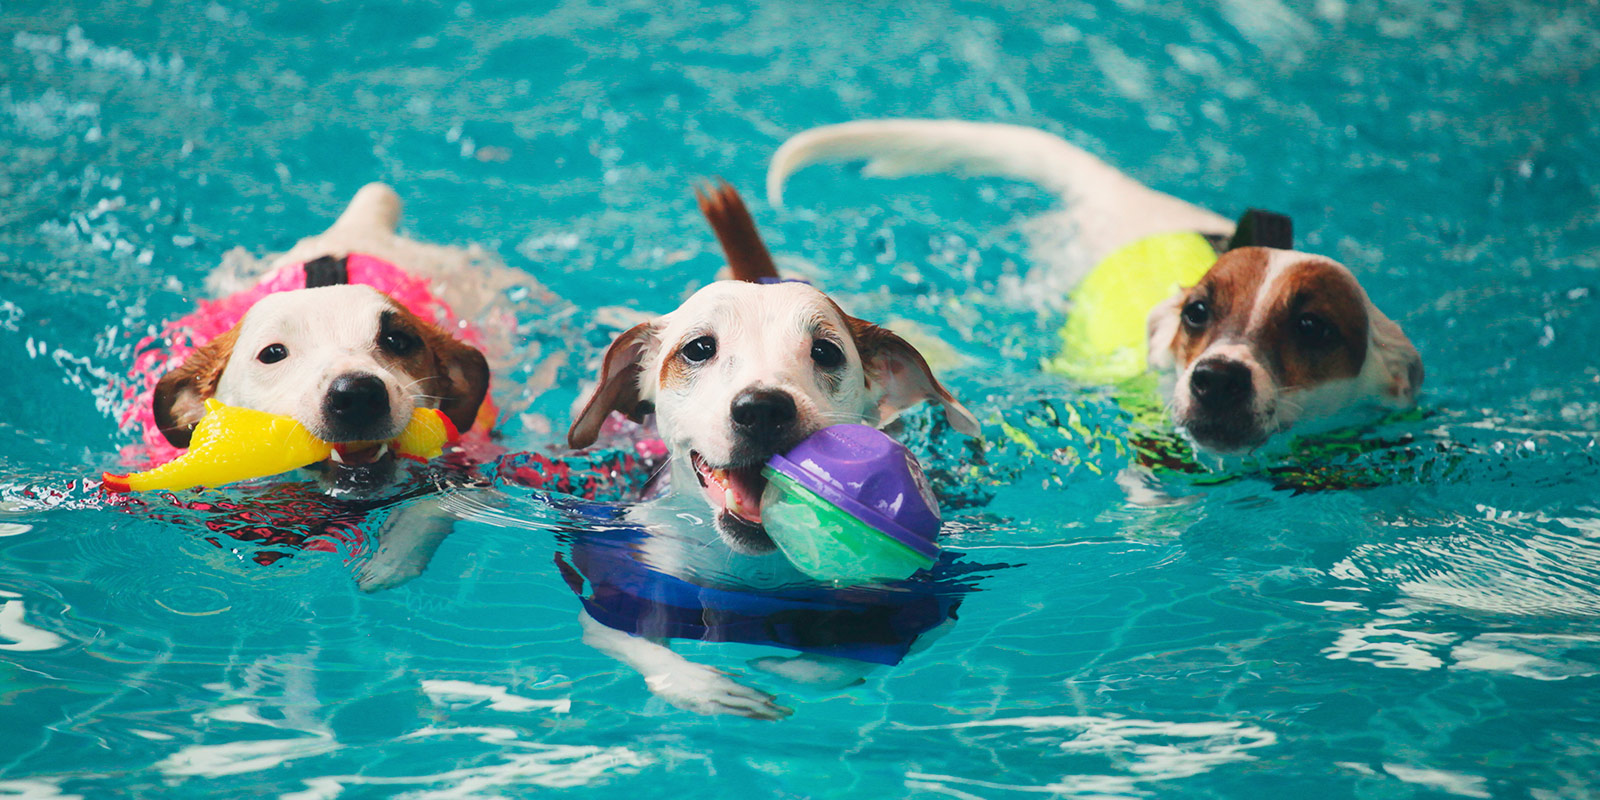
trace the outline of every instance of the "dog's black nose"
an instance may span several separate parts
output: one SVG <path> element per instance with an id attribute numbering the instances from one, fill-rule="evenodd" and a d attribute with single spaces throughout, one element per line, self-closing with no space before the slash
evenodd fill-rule
<path id="1" fill-rule="evenodd" d="M 1207 411 L 1219 411 L 1238 406 L 1249 400 L 1253 392 L 1251 372 L 1247 366 L 1236 361 L 1219 359 L 1201 362 L 1195 366 L 1190 377 L 1190 391 L 1195 400 Z"/>
<path id="2" fill-rule="evenodd" d="M 359 374 L 346 374 L 336 378 L 331 384 L 324 401 L 324 409 L 330 420 L 342 425 L 359 426 L 369 422 L 385 420 L 390 410 L 388 390 L 384 382 L 376 376 Z"/>
<path id="3" fill-rule="evenodd" d="M 737 431 L 742 435 L 759 440 L 771 440 L 783 433 L 796 420 L 797 410 L 793 397 L 785 392 L 766 389 L 747 389 L 734 398 L 731 409 L 731 418 Z"/>

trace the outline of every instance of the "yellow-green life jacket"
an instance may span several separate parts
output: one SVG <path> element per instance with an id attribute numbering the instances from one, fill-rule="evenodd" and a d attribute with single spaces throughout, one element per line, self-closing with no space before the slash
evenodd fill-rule
<path id="1" fill-rule="evenodd" d="M 1181 288 L 1194 285 L 1217 260 L 1218 252 L 1207 238 L 1189 231 L 1152 235 L 1123 246 L 1101 261 L 1069 295 L 1069 314 L 1059 333 L 1063 347 L 1045 367 L 1086 383 L 1119 383 L 1142 374 L 1147 368 L 1147 318 L 1150 311 Z"/>

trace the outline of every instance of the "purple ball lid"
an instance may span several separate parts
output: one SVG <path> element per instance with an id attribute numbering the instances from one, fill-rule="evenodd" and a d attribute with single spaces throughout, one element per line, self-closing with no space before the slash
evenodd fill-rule
<path id="1" fill-rule="evenodd" d="M 772 456 L 767 465 L 809 489 L 847 513 L 925 556 L 934 557 L 938 552 L 936 541 L 942 523 L 938 504 L 917 461 L 904 446 L 874 427 L 856 424 L 839 424 L 820 430 L 783 455 Z"/>

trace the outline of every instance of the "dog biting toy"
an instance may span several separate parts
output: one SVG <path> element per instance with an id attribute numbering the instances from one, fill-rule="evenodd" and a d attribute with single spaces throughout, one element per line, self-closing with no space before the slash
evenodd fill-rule
<path id="1" fill-rule="evenodd" d="M 772 457 L 762 472 L 769 480 L 762 499 L 762 522 L 769 536 L 799 570 L 818 580 L 846 583 L 904 579 L 935 564 L 939 551 L 936 541 L 941 525 L 940 510 L 920 467 L 909 451 L 889 436 L 870 426 L 846 424 L 828 427 L 812 435 L 786 454 Z"/>
<path id="2" fill-rule="evenodd" d="M 327 443 L 315 437 L 294 418 L 224 404 L 214 399 L 205 401 L 206 413 L 194 429 L 189 450 L 174 460 L 145 471 L 119 475 L 105 472 L 102 485 L 110 492 L 187 489 L 197 486 L 219 486 L 242 480 L 273 475 L 313 464 L 334 454 L 358 446 L 387 444 L 403 457 L 426 461 L 442 454 L 444 445 L 458 438 L 458 432 L 448 418 L 438 409 L 418 408 L 400 436 L 386 443 Z"/>
<path id="3" fill-rule="evenodd" d="M 123 428 L 138 431 L 140 441 L 124 454 L 133 461 L 167 462 L 183 452 L 168 442 L 155 419 L 153 397 L 159 379 L 198 349 L 238 324 L 251 307 L 268 295 L 326 284 L 330 258 L 283 265 L 262 276 L 255 285 L 219 299 L 202 301 L 194 312 L 165 324 L 160 331 L 139 341 L 123 397 L 127 404 L 119 422 Z M 333 265 L 342 270 L 342 278 L 333 282 L 369 286 L 381 292 L 424 320 L 432 321 L 470 345 L 482 348 L 482 333 L 459 318 L 428 279 L 412 275 L 395 265 L 370 254 L 352 253 L 342 259 L 332 259 Z M 492 428 L 497 413 L 491 399 L 486 396 L 472 429 L 486 431 Z"/>

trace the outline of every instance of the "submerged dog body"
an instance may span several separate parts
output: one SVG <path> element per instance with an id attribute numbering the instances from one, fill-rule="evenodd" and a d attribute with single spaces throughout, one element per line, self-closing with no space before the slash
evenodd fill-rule
<path id="1" fill-rule="evenodd" d="M 1379 311 L 1347 267 L 1325 257 L 1283 249 L 1247 247 L 1223 253 L 1199 282 L 1148 310 L 1147 364 L 1165 375 L 1175 421 L 1200 447 L 1215 452 L 1245 451 L 1298 424 L 1364 407 L 1401 408 L 1412 406 L 1424 375 L 1419 355 L 1396 323 Z M 789 176 L 813 162 L 866 160 L 868 174 L 892 177 L 946 171 L 1006 177 L 1035 183 L 1062 197 L 1064 210 L 1030 223 L 1038 265 L 1028 279 L 1041 297 L 1063 300 L 1094 268 L 1124 248 L 1156 235 L 1190 231 L 1216 243 L 1228 240 L 1236 231 L 1227 218 L 1146 187 L 1090 154 L 1047 132 L 1012 125 L 926 120 L 871 120 L 811 129 L 790 139 L 776 152 L 768 173 L 768 193 L 776 206 Z"/>
<path id="2" fill-rule="evenodd" d="M 721 241 L 735 280 L 719 281 L 700 290 L 672 312 L 627 330 L 607 349 L 598 384 L 570 427 L 569 442 L 575 449 L 590 446 L 613 411 L 639 420 L 651 412 L 668 450 L 671 486 L 677 493 L 698 485 L 713 513 L 715 534 L 704 538 L 685 519 L 699 503 L 672 496 L 630 510 L 628 520 L 642 532 L 633 549 L 650 572 L 720 590 L 704 596 L 747 596 L 807 580 L 776 551 L 761 525 L 762 464 L 822 428 L 839 423 L 883 424 L 907 407 L 926 400 L 939 404 L 956 430 L 976 435 L 977 420 L 940 384 L 916 349 L 892 332 L 846 314 L 824 293 L 805 283 L 781 281 L 738 194 L 725 185 L 701 196 L 701 205 Z M 729 713 L 771 720 L 788 714 L 769 694 L 744 686 L 717 670 L 688 661 L 654 637 L 650 620 L 599 620 L 587 610 L 582 618 L 586 642 L 642 673 L 652 691 L 677 706 L 703 713 Z M 857 598 L 832 598 L 833 607 L 813 597 L 780 614 L 786 621 L 722 626 L 731 611 L 708 606 L 693 617 L 706 619 L 704 632 L 673 634 L 725 640 L 776 625 L 787 631 L 825 631 L 854 609 L 866 619 L 884 617 Z M 811 683 L 848 684 L 873 665 L 809 651 L 789 659 L 761 659 L 759 668 Z M 906 647 L 928 628 L 895 631 Z M 792 643 L 736 638 L 732 640 L 791 647 Z M 752 604 L 771 610 L 779 603 L 769 598 Z"/>

